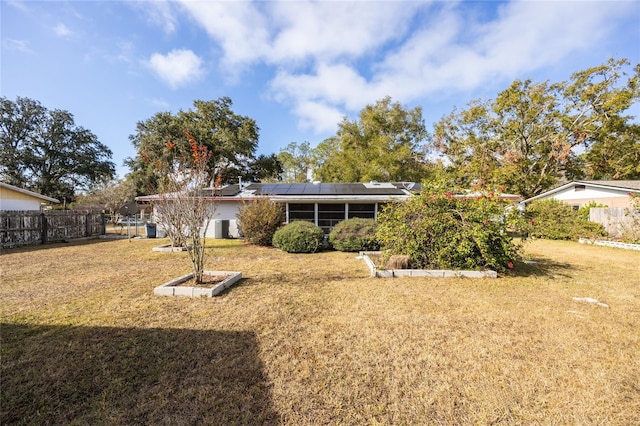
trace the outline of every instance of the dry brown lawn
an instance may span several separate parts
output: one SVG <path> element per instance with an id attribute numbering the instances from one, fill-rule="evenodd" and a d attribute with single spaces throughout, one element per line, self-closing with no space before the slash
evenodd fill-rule
<path id="1" fill-rule="evenodd" d="M 217 299 L 155 297 L 153 287 L 190 270 L 185 253 L 157 253 L 150 250 L 162 240 L 120 240 L 64 244 L 4 251 L 1 256 L 1 424 L 30 424 L 283 424 L 292 425 L 527 424 L 640 425 L 640 253 L 567 242 L 534 241 L 526 244 L 526 254 L 538 263 L 518 265 L 515 274 L 494 280 L 408 278 L 371 279 L 366 265 L 353 254 L 331 252 L 299 256 L 231 241 L 211 242 L 208 269 L 242 271 L 244 279 Z M 610 307 L 575 301 L 573 297 L 594 297 Z"/>

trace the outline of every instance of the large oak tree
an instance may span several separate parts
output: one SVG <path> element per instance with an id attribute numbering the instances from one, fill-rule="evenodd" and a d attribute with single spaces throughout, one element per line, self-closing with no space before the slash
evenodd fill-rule
<path id="1" fill-rule="evenodd" d="M 339 129 L 335 137 L 330 138 L 319 144 L 315 151 L 317 155 L 324 156 L 321 166 L 314 173 L 315 177 L 328 182 L 404 181 L 419 181 L 424 177 L 426 172 L 423 147 L 427 134 L 420 107 L 408 109 L 386 97 L 372 105 L 368 105 L 359 113 L 359 120 L 344 119 L 339 125 Z"/>
<path id="2" fill-rule="evenodd" d="M 68 202 L 75 200 L 75 194 L 102 180 L 113 178 L 115 171 L 115 166 L 110 160 L 112 156 L 111 150 L 98 140 L 97 136 L 87 129 L 76 125 L 72 114 L 63 110 L 49 110 L 37 101 L 19 96 L 15 102 L 3 97 L 1 101 L 0 134 L 0 178 L 4 182 Z"/>
<path id="3" fill-rule="evenodd" d="M 254 120 L 248 117 L 239 115 L 233 112 L 231 98 L 224 97 L 210 101 L 195 100 L 194 105 L 195 109 L 180 111 L 176 114 L 161 112 L 146 120 L 138 123 L 136 133 L 129 137 L 137 151 L 136 157 L 125 162 L 132 171 L 131 177 L 136 181 L 139 193 L 152 193 L 158 191 L 158 181 L 169 167 L 180 166 L 174 163 L 188 157 L 190 145 L 185 135 L 187 131 L 200 144 L 206 147 L 210 155 L 207 167 L 208 179 L 212 183 L 219 175 L 224 183 L 236 180 L 253 160 L 259 137 L 259 129 Z"/>
<path id="4" fill-rule="evenodd" d="M 625 79 L 628 61 L 611 59 L 605 64 L 574 73 L 569 81 L 552 84 L 548 82 L 539 83 L 517 80 L 492 101 L 473 101 L 465 110 L 453 112 L 435 124 L 432 147 L 444 154 L 450 163 L 450 168 L 460 186 L 504 186 L 506 190 L 528 197 L 536 195 L 563 181 L 580 178 L 634 179 L 640 177 L 640 145 L 638 125 L 632 122 L 633 117 L 624 114 L 640 98 L 639 85 L 640 67 L 636 66 L 631 76 Z"/>

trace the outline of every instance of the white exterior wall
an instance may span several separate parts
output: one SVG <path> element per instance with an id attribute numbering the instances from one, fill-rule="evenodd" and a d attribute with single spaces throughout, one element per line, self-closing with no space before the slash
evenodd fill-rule
<path id="1" fill-rule="evenodd" d="M 555 199 L 571 205 L 578 205 L 583 206 L 593 202 L 606 205 L 610 207 L 629 207 L 629 198 L 628 191 L 622 189 L 618 190 L 603 188 L 594 188 L 586 186 L 584 190 L 580 190 L 576 191 L 574 187 L 570 187 L 564 190 L 555 193 L 540 199 Z"/>
<path id="2" fill-rule="evenodd" d="M 215 209 L 211 220 L 206 231 L 206 236 L 204 233 L 204 223 L 201 228 L 200 233 L 208 238 L 216 238 L 216 226 L 220 226 L 215 223 L 221 220 L 229 220 L 229 236 L 232 238 L 239 238 L 239 230 L 237 224 L 237 215 L 241 206 L 241 201 L 225 201 L 223 202 L 216 202 L 209 207 Z M 159 236 L 164 236 L 164 231 L 155 212 L 155 208 L 151 219 L 158 224 Z"/>
<path id="3" fill-rule="evenodd" d="M 57 202 L 57 200 L 47 197 L 41 196 L 38 194 L 2 183 L 0 183 L 0 210 L 13 211 L 37 211 L 41 210 L 41 206 L 47 202 Z"/>
<path id="4" fill-rule="evenodd" d="M 15 211 L 30 211 L 34 210 L 38 211 L 41 207 L 41 201 L 36 199 L 4 199 L 0 200 L 0 210 Z"/>
<path id="5" fill-rule="evenodd" d="M 239 238 L 239 230 L 237 224 L 237 215 L 241 206 L 241 202 L 237 201 L 225 201 L 223 202 L 215 202 L 214 206 L 215 210 L 210 224 L 207 230 L 206 237 L 209 238 L 216 238 L 217 233 L 219 235 L 221 224 L 217 223 L 222 220 L 229 220 L 229 236 L 233 238 Z"/>

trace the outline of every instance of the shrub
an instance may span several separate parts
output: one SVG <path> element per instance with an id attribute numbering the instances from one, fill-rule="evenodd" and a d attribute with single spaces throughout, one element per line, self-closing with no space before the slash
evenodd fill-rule
<path id="1" fill-rule="evenodd" d="M 397 255 L 408 255 L 412 268 L 461 269 L 481 269 L 488 268 L 498 271 L 513 267 L 518 249 L 507 232 L 503 218 L 505 205 L 492 194 L 473 199 L 456 198 L 452 193 L 439 193 L 424 191 L 420 195 L 413 197 L 402 203 L 389 203 L 379 215 L 377 237 L 386 256 Z"/>
<path id="2" fill-rule="evenodd" d="M 350 252 L 379 250 L 379 244 L 376 238 L 377 224 L 374 219 L 356 218 L 352 218 L 340 222 L 335 226 L 329 235 L 329 242 L 336 250 Z"/>
<path id="3" fill-rule="evenodd" d="M 621 223 L 622 228 L 621 231 L 621 240 L 624 242 L 634 244 L 640 244 L 640 195 L 630 193 L 631 201 L 631 207 L 626 209 L 625 210 L 625 215 L 628 220 Z"/>
<path id="4" fill-rule="evenodd" d="M 578 215 L 585 220 L 589 220 L 591 207 L 592 208 L 607 208 L 608 206 L 604 204 L 598 203 L 591 201 L 590 203 L 580 207 L 577 211 Z"/>
<path id="5" fill-rule="evenodd" d="M 273 237 L 273 246 L 289 253 L 312 253 L 319 250 L 324 240 L 324 231 L 319 227 L 310 222 L 302 221 L 295 221 L 277 230 Z"/>
<path id="6" fill-rule="evenodd" d="M 589 221 L 583 213 L 575 210 L 570 206 L 558 200 L 551 199 L 536 201 L 527 206 L 524 217 L 525 221 L 522 228 L 525 235 L 536 238 L 541 238 L 555 240 L 577 240 L 580 238 L 592 238 L 606 235 L 606 232 L 601 224 Z"/>
<path id="7" fill-rule="evenodd" d="M 284 210 L 281 204 L 271 202 L 268 198 L 264 197 L 251 202 L 244 203 L 237 215 L 244 238 L 252 244 L 267 246 L 272 244 L 273 235 L 284 220 Z"/>

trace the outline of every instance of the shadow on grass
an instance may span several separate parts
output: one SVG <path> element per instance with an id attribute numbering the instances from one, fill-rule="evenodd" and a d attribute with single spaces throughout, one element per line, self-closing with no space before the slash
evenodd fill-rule
<path id="1" fill-rule="evenodd" d="M 571 277 L 570 271 L 575 270 L 575 266 L 567 263 L 563 263 L 544 258 L 538 258 L 522 262 L 518 262 L 515 269 L 510 271 L 505 274 L 506 276 L 521 277 L 540 276 L 556 278 L 560 277 L 567 278 Z"/>
<path id="2" fill-rule="evenodd" d="M 278 424 L 280 419 L 272 407 L 270 388 L 259 355 L 255 333 L 176 329 L 151 329 L 29 325 L 3 323 L 1 327 L 2 383 L 0 424 L 221 424 Z"/>

